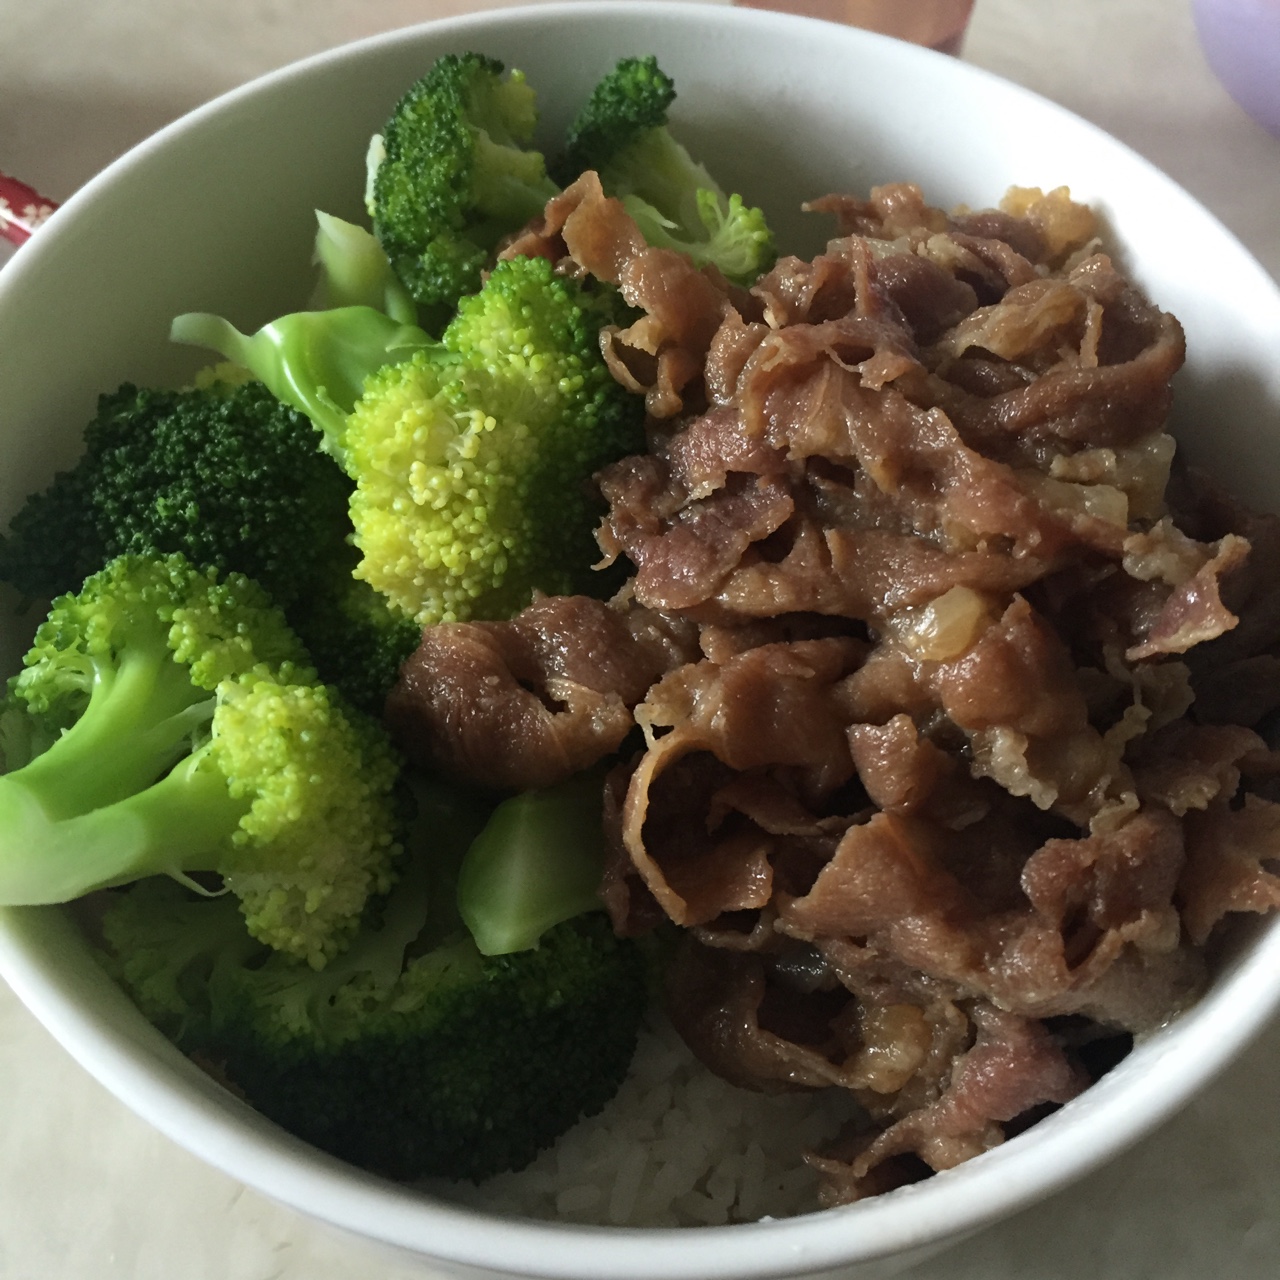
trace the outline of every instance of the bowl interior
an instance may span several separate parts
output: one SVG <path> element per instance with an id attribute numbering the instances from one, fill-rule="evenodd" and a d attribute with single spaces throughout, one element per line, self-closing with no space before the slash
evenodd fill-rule
<path id="1" fill-rule="evenodd" d="M 674 126 L 724 183 L 765 207 L 785 249 L 808 255 L 823 244 L 831 225 L 799 210 L 802 200 L 900 178 L 919 182 L 934 204 L 993 205 L 1011 184 L 1069 188 L 1099 208 L 1125 268 L 1186 326 L 1190 360 L 1177 385 L 1176 431 L 1184 447 L 1251 502 L 1273 506 L 1280 470 L 1280 291 L 1240 245 L 1185 193 L 1127 149 L 1061 109 L 957 61 L 864 32 L 747 9 L 621 1 L 485 13 L 373 39 L 282 71 L 203 108 L 144 144 L 80 191 L 0 275 L 0 522 L 74 456 L 97 395 L 124 381 L 178 383 L 195 368 L 195 354 L 167 344 L 168 321 L 183 310 L 215 310 L 247 329 L 306 300 L 314 208 L 360 217 L 366 145 L 403 89 L 440 53 L 478 49 L 524 69 L 540 96 L 544 138 L 552 139 L 598 75 L 622 55 L 655 52 L 680 89 Z M 449 1262 L 566 1278 L 786 1276 L 924 1246 L 1003 1215 L 1095 1165 L 1158 1123 L 1219 1069 L 1263 1023 L 1280 997 L 1280 926 L 1245 927 L 1209 998 L 1150 1040 L 1086 1095 L 1004 1148 L 921 1185 L 842 1210 L 787 1222 L 680 1232 L 616 1232 L 486 1220 L 354 1171 L 288 1138 L 214 1085 L 160 1038 L 97 970 L 85 945 L 61 912 L 47 909 L 0 912 L 0 970 L 46 1026 L 98 1079 L 175 1140 L 259 1190 L 336 1224 Z M 0 668 L 13 670 L 30 628 L 0 608 Z"/>

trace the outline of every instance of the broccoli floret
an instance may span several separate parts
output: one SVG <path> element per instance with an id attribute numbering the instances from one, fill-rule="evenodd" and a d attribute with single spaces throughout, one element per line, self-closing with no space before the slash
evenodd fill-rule
<path id="1" fill-rule="evenodd" d="M 596 85 L 567 130 L 563 150 L 554 162 L 554 177 L 566 186 L 584 171 L 601 169 L 649 130 L 667 126 L 669 109 L 676 96 L 675 83 L 660 69 L 655 56 L 623 58 Z"/>
<path id="2" fill-rule="evenodd" d="M 87 426 L 81 460 L 21 508 L 0 548 L 0 576 L 30 600 L 44 600 L 78 589 L 86 578 L 119 554 L 181 553 L 194 563 L 243 573 L 257 580 L 280 606 L 288 608 L 341 550 L 350 530 L 347 507 L 350 484 L 339 468 L 315 449 L 315 432 L 306 417 L 284 404 L 257 380 L 234 385 L 223 376 L 184 390 L 168 391 L 125 385 L 100 399 L 96 418 Z"/>
<path id="3" fill-rule="evenodd" d="M 111 965 L 146 1015 L 187 1051 L 214 1066 L 263 1113 L 305 1140 L 356 1165 L 400 1180 L 434 1176 L 477 1179 L 524 1165 L 582 1116 L 598 1110 L 614 1093 L 629 1066 L 647 999 L 645 964 L 635 944 L 615 937 L 601 912 L 584 915 L 551 928 L 533 950 L 487 959 L 445 913 L 432 919 L 443 887 L 483 816 L 464 801 L 435 792 L 419 817 L 431 828 L 432 863 L 418 857 L 351 947 L 319 974 L 247 944 L 241 922 L 220 903 L 196 900 L 176 886 L 139 885 L 107 912 L 103 932 L 114 954 Z"/>
<path id="4" fill-rule="evenodd" d="M 126 386 L 101 399 L 97 416 L 87 429 L 82 459 L 21 509 L 0 549 L 0 575 L 32 601 L 71 592 L 117 555 L 183 555 L 194 564 L 246 574 L 262 585 L 303 640 L 323 680 L 339 687 L 359 708 L 377 714 L 402 662 L 416 646 L 417 629 L 351 577 L 359 557 L 350 544 L 350 480 L 337 464 L 318 450 L 314 425 L 240 365 L 225 365 L 201 373 L 192 387 L 175 392 Z"/>
<path id="5" fill-rule="evenodd" d="M 443 339 L 444 357 L 425 351 L 370 378 L 348 421 L 344 438 L 356 487 L 350 506 L 355 542 L 364 555 L 357 574 L 422 623 L 511 615 L 527 604 L 535 588 L 552 595 L 586 589 L 595 552 L 593 530 L 602 509 L 589 478 L 605 464 L 642 446 L 642 403 L 615 383 L 599 352 L 599 329 L 613 318 L 612 300 L 555 275 L 545 259 L 516 258 L 498 264 L 479 293 L 463 300 Z"/>
<path id="6" fill-rule="evenodd" d="M 629 1065 L 645 1000 L 644 974 L 635 946 L 614 937 L 604 916 L 587 916 L 557 927 L 536 950 L 485 960 L 469 939 L 459 939 L 412 961 L 386 998 L 372 1000 L 361 982 L 340 989 L 331 1000 L 334 1020 L 345 1015 L 359 1026 L 355 1035 L 336 1042 L 295 1035 L 263 1043 L 253 1022 L 221 1041 L 227 1073 L 262 1111 L 287 1129 L 352 1163 L 398 1179 L 437 1176 L 478 1181 L 500 1171 L 523 1167 L 583 1115 L 594 1113 L 615 1093 Z"/>
<path id="7" fill-rule="evenodd" d="M 776 260 L 774 240 L 762 210 L 747 205 L 740 195 L 726 193 L 712 175 L 671 135 L 667 112 L 675 96 L 674 84 L 651 57 L 623 59 L 599 82 L 569 128 L 564 150 L 555 167 L 558 178 L 566 184 L 586 169 L 597 170 L 606 193 L 621 200 L 650 244 L 683 252 L 700 265 L 714 265 L 731 281 L 749 285 Z"/>
<path id="8" fill-rule="evenodd" d="M 122 556 L 86 581 L 80 593 L 56 599 L 5 699 L 6 746 L 24 741 L 11 722 L 28 714 L 37 726 L 24 740 L 42 748 L 25 764 L 10 758 L 0 782 L 0 905 L 66 902 L 89 892 L 161 873 L 184 879 L 213 872 L 237 898 L 253 936 L 319 967 L 348 941 L 370 894 L 385 891 L 391 882 L 399 819 L 394 794 L 400 764 L 380 726 L 354 711 L 316 677 L 295 634 L 258 586 L 241 575 L 218 576 L 175 555 L 162 558 Z"/>
<path id="9" fill-rule="evenodd" d="M 398 274 L 418 303 L 451 307 L 459 297 L 478 288 L 481 272 L 499 239 L 537 216 L 558 189 L 546 174 L 544 156 L 530 145 L 537 119 L 535 93 L 516 69 L 504 77 L 503 63 L 475 53 L 443 56 L 401 99 L 372 148 L 370 206 L 375 232 Z"/>
<path id="10" fill-rule="evenodd" d="M 599 331 L 622 316 L 618 295 L 557 276 L 546 259 L 517 257 L 498 263 L 479 292 L 464 299 L 438 343 L 421 333 L 386 347 L 387 317 L 367 306 L 282 317 L 249 338 L 214 316 L 180 316 L 174 331 L 182 340 L 206 342 L 229 358 L 242 359 L 288 402 L 310 414 L 324 435 L 325 446 L 356 482 L 349 506 L 354 541 L 363 556 L 355 573 L 387 598 L 393 608 L 425 625 L 447 620 L 508 616 L 527 604 L 534 590 L 555 594 L 589 589 L 596 549 L 592 532 L 603 507 L 590 479 L 603 465 L 643 446 L 643 402 L 615 382 L 599 350 Z M 326 347 L 342 352 L 345 395 L 337 402 L 315 372 L 333 364 Z"/>
<path id="11" fill-rule="evenodd" d="M 101 957 L 112 976 L 123 985 L 144 1016 L 179 1046 L 192 1050 L 209 1043 L 213 1005 L 220 999 L 221 979 L 246 965 L 258 965 L 274 952 L 249 934 L 235 898 L 228 895 L 206 898 L 170 878 L 153 876 L 111 896 L 100 918 L 100 932 L 107 949 Z M 314 976 L 337 969 L 337 959 L 321 971 L 299 966 L 299 972 Z"/>
<path id="12" fill-rule="evenodd" d="M 359 562 L 358 552 L 348 546 L 344 564 L 335 567 L 335 576 L 308 600 L 301 601 L 289 612 L 289 620 L 304 642 L 322 679 L 337 686 L 356 707 L 370 715 L 380 716 L 388 693 L 398 679 L 401 666 L 420 644 L 422 627 L 363 581 L 351 576 Z"/>

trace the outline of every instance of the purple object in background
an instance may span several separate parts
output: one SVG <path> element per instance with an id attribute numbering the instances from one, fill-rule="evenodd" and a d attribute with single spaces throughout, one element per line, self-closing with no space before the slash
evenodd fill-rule
<path id="1" fill-rule="evenodd" d="M 1280 136 L 1280 0 L 1191 0 L 1196 28 L 1208 62 L 1227 90 L 1240 106 L 1273 134 Z"/>

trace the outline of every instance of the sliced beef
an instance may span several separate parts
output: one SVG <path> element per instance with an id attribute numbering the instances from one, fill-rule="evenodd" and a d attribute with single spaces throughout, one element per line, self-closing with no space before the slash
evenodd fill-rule
<path id="1" fill-rule="evenodd" d="M 420 647 L 402 667 L 400 679 L 388 698 L 384 719 L 393 738 L 415 763 L 448 775 L 498 789 L 543 787 L 568 778 L 616 751 L 634 725 L 631 709 L 674 659 L 671 635 L 633 630 L 620 610 L 586 597 L 551 597 L 535 602 L 510 621 L 442 624 L 426 629 Z"/>
<path id="2" fill-rule="evenodd" d="M 716 331 L 735 305 L 749 309 L 747 295 L 732 288 L 714 269 L 698 270 L 686 256 L 672 250 L 649 246 L 621 202 L 605 196 L 597 174 L 588 170 L 548 204 L 541 224 L 511 242 L 503 253 L 549 256 L 563 268 L 587 274 L 618 288 L 626 302 L 645 314 L 625 330 L 607 330 L 602 338 L 611 366 L 624 382 L 645 395 L 647 409 L 654 417 L 671 417 L 680 412 L 690 391 L 700 398 L 703 364 Z"/>
<path id="3" fill-rule="evenodd" d="M 848 1203 L 889 1188 L 884 1179 L 886 1165 L 905 1156 L 916 1156 L 930 1170 L 948 1169 L 1004 1142 L 1003 1125 L 1044 1103 L 1061 1104 L 1076 1096 L 1088 1083 L 1083 1071 L 1073 1064 L 1040 1024 L 979 1003 L 970 1012 L 977 1033 L 973 1046 L 955 1060 L 947 1089 L 937 1100 L 908 1114 L 874 1137 L 855 1140 L 853 1145 L 862 1149 L 842 1160 L 840 1154 L 810 1158 L 823 1177 L 822 1200 L 825 1205 Z"/>
<path id="4" fill-rule="evenodd" d="M 597 477 L 608 508 L 597 535 L 605 560 L 631 572 L 616 602 L 541 601 L 514 620 L 432 628 L 388 705 L 391 726 L 415 760 L 496 787 L 542 786 L 630 745 L 605 782 L 605 902 L 617 932 L 635 937 L 673 921 L 683 932 L 669 972 L 672 1019 L 709 1068 L 750 1089 L 846 1089 L 865 1120 L 813 1159 L 831 1204 L 879 1193 L 987 1151 L 1088 1084 L 1077 1046 L 1152 1031 L 1193 1001 L 1206 983 L 1208 945 L 1228 917 L 1280 908 L 1280 756 L 1272 739 L 1280 706 L 1280 517 L 1250 512 L 1176 457 L 1167 422 L 1184 333 L 1100 251 L 1096 218 L 1065 191 L 1011 190 L 1000 209 L 942 211 L 909 182 L 813 201 L 837 233 L 812 261 L 785 256 L 748 291 L 644 241 L 624 207 L 586 173 L 503 251 L 546 255 L 564 272 L 616 287 L 641 316 L 601 340 L 613 376 L 647 401 L 649 448 Z"/>
<path id="5" fill-rule="evenodd" d="M 1186 821 L 1188 860 L 1179 888 L 1183 918 L 1191 938 L 1196 944 L 1203 944 L 1223 917 L 1234 912 L 1268 913 L 1280 906 L 1280 805 L 1255 795 L 1246 795 L 1243 807 L 1235 809 L 1217 800 L 1205 810 L 1188 814 Z"/>

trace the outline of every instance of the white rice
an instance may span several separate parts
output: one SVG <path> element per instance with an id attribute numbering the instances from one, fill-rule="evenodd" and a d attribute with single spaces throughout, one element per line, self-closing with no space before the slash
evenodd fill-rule
<path id="1" fill-rule="evenodd" d="M 610 1226 L 690 1227 L 788 1216 L 816 1210 L 817 1176 L 803 1161 L 803 1153 L 823 1144 L 856 1114 L 856 1105 L 844 1090 L 763 1095 L 720 1081 L 698 1063 L 666 1020 L 654 1017 L 642 1032 L 631 1070 L 615 1098 L 599 1115 L 583 1120 L 521 1172 L 498 1175 L 478 1187 L 467 1184 L 434 1184 L 431 1189 L 461 1204 L 520 1217 Z"/>

